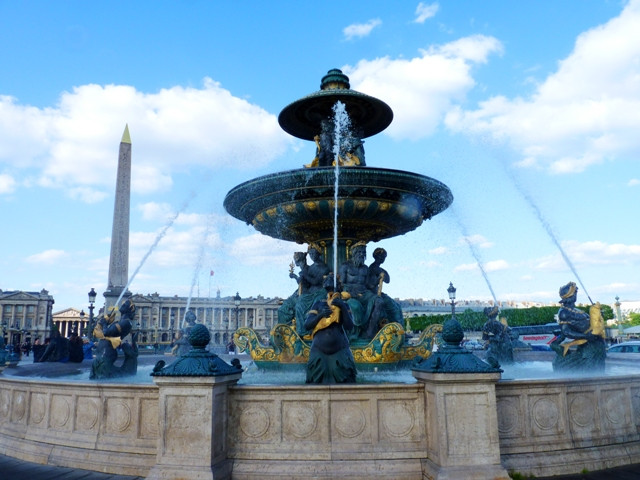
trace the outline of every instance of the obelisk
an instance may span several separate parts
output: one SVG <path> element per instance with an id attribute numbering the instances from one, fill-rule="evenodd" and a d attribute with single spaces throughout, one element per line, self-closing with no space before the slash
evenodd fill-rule
<path id="1" fill-rule="evenodd" d="M 114 305 L 126 287 L 128 282 L 129 238 L 130 206 L 131 162 L 131 142 L 127 123 L 119 147 L 119 154 L 116 181 L 116 188 L 112 229 L 108 284 L 107 289 L 104 293 L 106 308 Z M 125 295 L 129 297 L 128 291 Z"/>

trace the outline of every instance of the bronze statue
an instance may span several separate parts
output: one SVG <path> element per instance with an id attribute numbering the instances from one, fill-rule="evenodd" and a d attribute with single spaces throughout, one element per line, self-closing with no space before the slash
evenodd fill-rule
<path id="1" fill-rule="evenodd" d="M 131 337 L 131 343 L 122 340 L 132 331 L 132 321 L 135 315 L 135 305 L 129 298 L 119 308 L 113 307 L 105 314 L 99 318 L 93 332 L 93 337 L 98 340 L 95 357 L 90 374 L 90 379 L 98 379 L 134 375 L 137 371 L 138 348 L 136 343 L 137 333 L 133 333 Z M 117 349 L 121 349 L 124 354 L 124 360 L 121 366 L 114 365 L 119 355 Z"/>
<path id="2" fill-rule="evenodd" d="M 384 300 L 366 286 L 369 274 L 369 268 L 365 265 L 366 253 L 366 242 L 358 242 L 351 247 L 351 258 L 341 265 L 339 277 L 344 289 L 352 297 L 347 301 L 353 313 L 354 327 L 350 335 L 350 339 L 372 339 L 380 328 L 380 322 L 384 315 Z"/>
<path id="3" fill-rule="evenodd" d="M 325 294 L 323 287 L 324 278 L 330 273 L 330 269 L 324 261 L 322 257 L 322 248 L 318 245 L 313 243 L 308 246 L 307 253 L 297 251 L 294 255 L 294 264 L 300 268 L 299 274 L 295 274 L 292 268 L 289 276 L 297 281 L 298 285 L 298 290 L 291 295 L 288 299 L 284 301 L 278 312 L 279 323 L 290 323 L 294 317 L 296 321 L 296 331 L 301 338 L 308 337 L 310 332 L 303 326 L 308 312 L 315 301 L 324 298 Z M 311 258 L 312 264 L 307 264 L 306 260 L 307 256 Z"/>
<path id="4" fill-rule="evenodd" d="M 513 335 L 510 328 L 504 323 L 498 320 L 499 309 L 498 306 L 484 308 L 484 313 L 488 319 L 483 326 L 482 331 L 482 339 L 487 343 L 487 353 L 486 362 L 497 369 L 501 365 L 513 363 Z"/>
<path id="5" fill-rule="evenodd" d="M 387 253 L 384 248 L 378 247 L 373 252 L 374 262 L 368 268 L 367 287 L 378 296 L 382 298 L 382 304 L 384 311 L 381 316 L 385 319 L 379 327 L 386 323 L 397 322 L 404 327 L 404 319 L 401 307 L 398 302 L 382 291 L 384 283 L 390 283 L 390 277 L 387 271 L 380 266 L 386 259 Z"/>
<path id="6" fill-rule="evenodd" d="M 39 360 L 41 362 L 67 362 L 69 358 L 69 340 L 63 337 L 55 324 L 52 328 L 52 332 L 49 341 L 44 350 Z"/>
<path id="7" fill-rule="evenodd" d="M 185 314 L 186 325 L 180 330 L 179 337 L 176 342 L 174 348 L 174 352 L 176 356 L 181 356 L 187 354 L 191 349 L 191 345 L 189 342 L 189 335 L 193 327 L 195 326 L 197 318 L 195 314 L 190 310 Z"/>
<path id="8" fill-rule="evenodd" d="M 357 371 L 353 355 L 349 347 L 349 341 L 346 332 L 353 328 L 353 317 L 347 301 L 349 295 L 340 291 L 340 287 L 334 292 L 334 284 L 333 275 L 328 275 L 324 282 L 325 299 L 315 301 L 307 315 L 304 327 L 311 332 L 312 342 L 307 365 L 306 383 L 322 384 L 355 383 Z"/>
<path id="9" fill-rule="evenodd" d="M 304 286 L 299 280 L 299 275 L 294 274 L 294 268 L 296 266 L 302 269 L 306 264 L 306 252 L 294 252 L 294 260 L 290 265 L 289 277 L 296 280 L 298 283 L 298 287 L 288 298 L 284 300 L 278 311 L 278 324 L 291 324 L 295 317 L 295 310 L 298 297 L 304 287 Z"/>
<path id="10" fill-rule="evenodd" d="M 606 345 L 604 339 L 604 321 L 601 314 L 599 303 L 591 305 L 589 315 L 575 307 L 578 289 L 577 285 L 573 281 L 559 288 L 560 304 L 562 305 L 558 313 L 558 321 L 561 330 L 550 346 L 557 353 L 553 363 L 554 370 L 561 370 L 604 371 L 606 354 Z M 569 342 L 563 344 L 568 338 Z"/>

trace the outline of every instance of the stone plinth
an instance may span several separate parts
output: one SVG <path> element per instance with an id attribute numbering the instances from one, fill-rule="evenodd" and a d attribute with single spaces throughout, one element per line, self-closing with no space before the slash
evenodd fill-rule
<path id="1" fill-rule="evenodd" d="M 509 479 L 508 473 L 501 464 L 496 404 L 495 385 L 500 378 L 500 373 L 433 373 L 414 370 L 413 375 L 424 385 L 426 410 L 427 448 L 426 457 L 423 461 L 425 477 L 430 480 L 470 480 Z"/>
<path id="2" fill-rule="evenodd" d="M 232 463 L 227 459 L 228 399 L 228 386 L 236 383 L 241 376 L 240 372 L 233 375 L 198 377 L 154 377 L 154 382 L 159 386 L 159 421 L 162 426 L 158 443 L 157 460 L 146 479 L 151 480 L 173 480 L 177 479 L 190 480 L 221 480 L 230 479 Z"/>

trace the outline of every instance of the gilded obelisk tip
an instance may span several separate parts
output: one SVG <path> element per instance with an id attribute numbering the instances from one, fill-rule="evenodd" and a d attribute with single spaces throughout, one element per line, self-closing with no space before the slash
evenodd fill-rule
<path id="1" fill-rule="evenodd" d="M 121 143 L 124 143 L 131 144 L 131 141 L 128 128 L 128 124 L 126 124 L 121 141 Z"/>

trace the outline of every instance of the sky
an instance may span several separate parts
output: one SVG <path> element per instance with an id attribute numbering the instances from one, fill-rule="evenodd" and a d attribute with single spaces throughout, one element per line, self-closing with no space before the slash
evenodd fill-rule
<path id="1" fill-rule="evenodd" d="M 1 219 L 0 290 L 49 291 L 55 298 L 54 311 L 87 307 L 87 291 L 95 287 L 101 301 L 107 282 L 118 148 L 127 124 L 132 144 L 129 291 L 141 294 L 211 296 L 288 297 L 297 287 L 287 274 L 292 254 L 307 247 L 265 237 L 224 211 L 225 193 L 240 183 L 262 175 L 301 167 L 315 156 L 315 144 L 289 136 L 278 126 L 277 115 L 288 104 L 319 89 L 322 76 L 337 67 L 350 77 L 351 88 L 385 101 L 394 111 L 394 122 L 383 132 L 365 140 L 367 166 L 412 171 L 444 182 L 455 196 L 451 207 L 406 235 L 371 244 L 368 256 L 379 245 L 389 252 L 385 265 L 392 281 L 384 290 L 395 298 L 445 299 L 450 281 L 457 289 L 457 300 L 557 302 L 559 287 L 572 280 L 580 285 L 578 302 L 639 301 L 640 293 L 640 0 L 584 0 L 577 2 L 548 0 L 415 2 L 295 1 L 29 1 L 0 1 L 0 197 Z"/>

